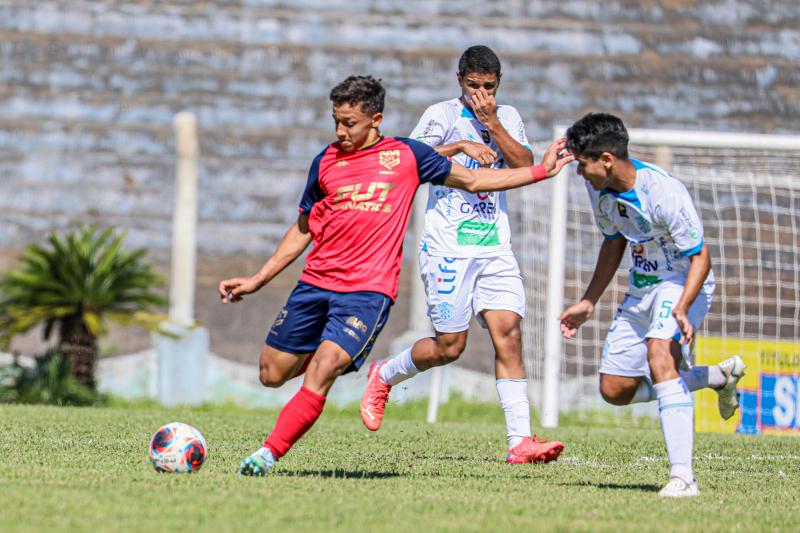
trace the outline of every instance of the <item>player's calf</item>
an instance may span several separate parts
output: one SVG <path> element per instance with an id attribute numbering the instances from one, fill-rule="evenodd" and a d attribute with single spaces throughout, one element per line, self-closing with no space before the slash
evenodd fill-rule
<path id="1" fill-rule="evenodd" d="M 450 334 L 438 334 L 434 340 L 435 344 L 435 353 L 426 361 L 427 365 L 423 364 L 417 364 L 418 367 L 425 366 L 428 368 L 449 364 L 458 360 L 466 348 L 467 334 L 465 332 Z"/>

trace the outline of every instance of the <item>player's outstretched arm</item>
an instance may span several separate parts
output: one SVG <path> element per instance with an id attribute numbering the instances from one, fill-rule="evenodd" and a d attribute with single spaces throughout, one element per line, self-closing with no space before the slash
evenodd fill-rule
<path id="1" fill-rule="evenodd" d="M 585 293 L 580 301 L 567 308 L 559 317 L 562 335 L 567 338 L 573 338 L 581 325 L 591 318 L 597 302 L 613 278 L 619 266 L 627 244 L 627 240 L 621 236 L 614 239 L 606 238 L 601 246 L 593 276 Z"/>
<path id="2" fill-rule="evenodd" d="M 256 292 L 301 255 L 311 242 L 312 237 L 308 230 L 308 215 L 301 213 L 296 223 L 291 226 L 284 236 L 273 254 L 256 274 L 248 277 L 240 277 L 223 280 L 219 285 L 219 292 L 223 303 L 233 303 L 241 301 L 244 295 Z"/>
<path id="3" fill-rule="evenodd" d="M 694 335 L 694 328 L 687 316 L 689 309 L 699 293 L 711 269 L 711 263 L 710 256 L 707 245 L 703 244 L 700 252 L 694 255 L 690 256 L 690 265 L 684 289 L 678 302 L 673 309 L 672 314 L 676 321 L 682 334 L 680 342 L 687 344 L 692 342 Z"/>
<path id="4" fill-rule="evenodd" d="M 555 141 L 546 151 L 541 164 L 529 167 L 510 169 L 469 169 L 453 163 L 451 172 L 443 185 L 472 192 L 502 191 L 515 188 L 540 181 L 557 175 L 564 166 L 574 160 L 573 156 L 565 151 L 566 141 L 563 137 Z"/>

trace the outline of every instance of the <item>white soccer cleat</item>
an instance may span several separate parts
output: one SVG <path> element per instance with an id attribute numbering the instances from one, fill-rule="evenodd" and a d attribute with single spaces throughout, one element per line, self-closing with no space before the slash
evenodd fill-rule
<path id="1" fill-rule="evenodd" d="M 718 407 L 720 415 L 724 420 L 728 420 L 734 415 L 736 410 L 739 406 L 739 397 L 736 389 L 738 381 L 744 374 L 747 367 L 740 356 L 736 355 L 719 363 L 718 366 L 726 377 L 726 383 L 720 388 L 716 390 L 718 394 Z"/>
<path id="2" fill-rule="evenodd" d="M 657 496 L 667 498 L 678 498 L 699 496 L 700 492 L 696 480 L 689 483 L 678 477 L 672 477 L 667 484 L 659 492 Z"/>

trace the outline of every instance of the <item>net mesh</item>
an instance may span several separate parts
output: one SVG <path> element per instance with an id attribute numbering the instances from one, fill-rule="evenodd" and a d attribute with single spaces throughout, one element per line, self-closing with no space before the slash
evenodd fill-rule
<path id="1" fill-rule="evenodd" d="M 800 152 L 779 152 L 758 150 L 695 148 L 676 146 L 642 146 L 631 143 L 631 156 L 666 168 L 686 185 L 701 216 L 717 282 L 714 303 L 701 328 L 700 335 L 771 340 L 799 340 L 800 332 L 800 280 L 798 264 L 800 215 L 798 193 L 800 186 Z M 551 183 L 545 183 L 522 190 L 513 209 L 522 214 L 516 239 L 521 242 L 520 265 L 526 282 L 527 316 L 524 325 L 524 359 L 534 389 L 540 390 L 544 364 L 545 323 L 556 317 L 545 317 L 550 219 Z M 563 341 L 559 409 L 563 411 L 604 407 L 597 391 L 597 372 L 607 329 L 626 290 L 629 259 L 627 253 L 615 278 L 598 304 L 593 318 L 581 327 L 575 339 Z M 572 164 L 568 170 L 568 200 L 565 250 L 565 305 L 575 302 L 583 293 L 591 278 L 602 238 L 594 222 L 582 178 L 576 175 Z"/>

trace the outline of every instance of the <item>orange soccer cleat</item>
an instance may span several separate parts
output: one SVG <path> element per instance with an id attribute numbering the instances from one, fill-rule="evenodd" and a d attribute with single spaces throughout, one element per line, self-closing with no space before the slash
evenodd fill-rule
<path id="1" fill-rule="evenodd" d="M 362 397 L 360 404 L 360 412 L 363 423 L 370 431 L 377 431 L 381 426 L 387 401 L 391 390 L 391 385 L 384 383 L 380 378 L 379 374 L 380 368 L 387 362 L 384 360 L 376 360 L 370 367 L 368 375 L 368 382 Z"/>
<path id="2" fill-rule="evenodd" d="M 526 436 L 522 442 L 508 451 L 506 462 L 510 464 L 541 463 L 546 463 L 557 460 L 564 447 L 563 443 L 556 441 L 547 441 L 544 439 L 537 439 L 536 434 L 531 438 Z"/>

